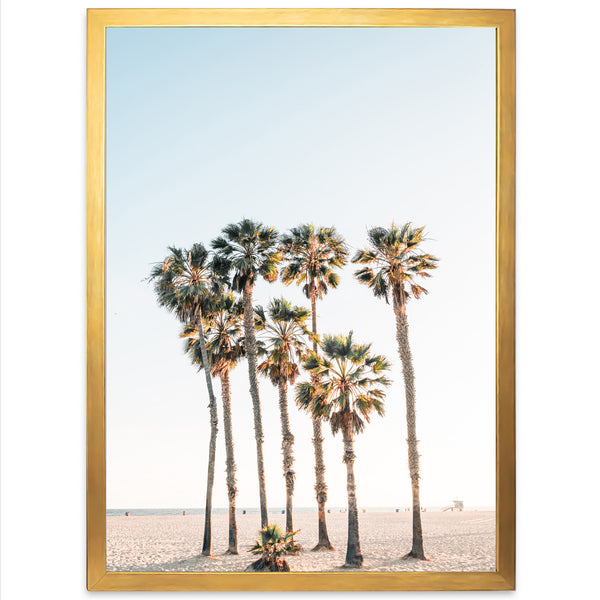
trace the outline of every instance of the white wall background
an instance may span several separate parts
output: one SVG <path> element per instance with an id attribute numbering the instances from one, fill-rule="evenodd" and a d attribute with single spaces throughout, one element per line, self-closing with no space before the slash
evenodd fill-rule
<path id="1" fill-rule="evenodd" d="M 85 597 L 85 369 L 84 350 L 85 236 L 85 1 L 5 0 L 2 7 L 2 595 L 4 599 L 36 598 L 69 600 Z M 600 194 L 598 190 L 599 91 L 598 4 L 594 0 L 494 2 L 460 2 L 461 7 L 517 8 L 518 77 L 517 272 L 518 478 L 517 594 L 518 598 L 591 597 L 597 594 L 598 528 L 598 431 L 600 397 L 597 381 L 599 353 L 597 247 Z M 111 0 L 94 6 L 168 6 L 167 2 Z M 454 2 L 411 2 L 410 7 L 456 7 Z M 272 6 L 326 5 L 319 2 L 279 2 Z M 346 0 L 337 6 L 366 6 Z M 399 6 L 382 0 L 376 6 Z M 199 5 L 178 1 L 176 7 Z M 455 593 L 453 598 L 478 596 Z"/>

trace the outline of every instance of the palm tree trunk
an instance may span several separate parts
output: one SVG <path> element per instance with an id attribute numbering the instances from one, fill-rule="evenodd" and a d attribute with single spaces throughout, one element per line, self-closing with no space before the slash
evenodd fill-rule
<path id="1" fill-rule="evenodd" d="M 420 483 L 418 442 L 416 431 L 416 397 L 412 356 L 409 343 L 405 298 L 403 289 L 399 288 L 394 290 L 393 297 L 393 304 L 396 321 L 396 337 L 403 370 L 403 376 L 405 387 L 408 455 L 409 468 L 412 490 L 413 535 L 412 540 L 412 550 L 405 556 L 425 560 L 421 516 L 420 493 Z"/>
<path id="2" fill-rule="evenodd" d="M 198 335 L 198 339 L 201 349 L 201 353 L 209 396 L 210 426 L 209 457 L 208 461 L 204 532 L 202 552 L 202 556 L 211 556 L 211 549 L 212 505 L 212 501 L 214 478 L 216 447 L 216 442 L 218 427 L 218 422 L 217 405 L 212 384 L 212 377 L 210 371 L 210 365 L 207 352 L 202 323 L 202 316 L 200 313 L 197 318 Z"/>
<path id="3" fill-rule="evenodd" d="M 229 369 L 226 369 L 220 372 L 223 412 L 226 453 L 226 461 L 227 483 L 229 506 L 229 540 L 227 553 L 237 555 L 238 551 L 236 513 L 236 498 L 237 492 L 235 472 L 236 468 L 234 454 L 234 448 L 232 428 L 231 399 Z"/>
<path id="4" fill-rule="evenodd" d="M 343 461 L 346 465 L 347 471 L 348 515 L 348 533 L 346 557 L 344 567 L 353 568 L 362 566 L 363 562 L 363 557 L 361 552 L 360 543 L 358 517 L 358 510 L 356 496 L 356 489 L 354 473 L 354 465 L 355 455 L 353 447 L 353 437 L 351 432 L 348 427 L 344 427 L 343 431 L 344 449 Z"/>
<path id="5" fill-rule="evenodd" d="M 323 440 L 321 422 L 320 417 L 312 416 L 313 434 L 313 442 L 315 458 L 315 489 L 318 506 L 318 542 L 312 551 L 325 550 L 334 550 L 328 536 L 325 506 L 327 499 L 327 486 L 325 480 L 325 467 L 323 455 Z M 312 333 L 317 336 L 317 329 L 316 295 L 313 287 L 311 291 Z M 315 353 L 318 351 L 318 345 L 315 338 L 313 341 L 313 349 Z"/>
<path id="6" fill-rule="evenodd" d="M 282 380 L 279 384 L 279 402 L 281 423 L 282 439 L 283 470 L 286 486 L 286 532 L 293 532 L 293 499 L 295 476 L 293 465 L 294 460 L 293 451 L 294 436 L 291 432 L 289 422 L 287 392 L 287 383 Z"/>
<path id="7" fill-rule="evenodd" d="M 261 528 L 265 528 L 268 524 L 268 515 L 265 478 L 263 448 L 264 438 L 262 426 L 262 421 L 257 372 L 257 352 L 253 302 L 252 298 L 253 292 L 253 284 L 246 284 L 243 290 L 243 308 L 245 343 L 248 362 L 250 390 L 253 405 L 254 425 L 256 445 L 261 517 Z"/>

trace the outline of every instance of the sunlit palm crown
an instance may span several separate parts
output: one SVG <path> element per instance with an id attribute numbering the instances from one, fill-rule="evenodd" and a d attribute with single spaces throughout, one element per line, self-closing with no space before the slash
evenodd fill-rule
<path id="1" fill-rule="evenodd" d="M 355 277 L 362 283 L 370 287 L 375 296 L 384 298 L 389 301 L 389 292 L 404 293 L 405 300 L 412 296 L 417 299 L 423 294 L 428 294 L 427 290 L 416 282 L 418 278 L 430 277 L 429 271 L 437 268 L 438 259 L 429 254 L 421 253 L 419 246 L 424 240 L 424 228 L 413 228 L 409 222 L 400 228 L 393 224 L 389 229 L 378 227 L 370 229 L 368 233 L 369 245 L 367 249 L 358 250 L 352 260 L 353 263 L 370 265 L 355 271 Z"/>
<path id="2" fill-rule="evenodd" d="M 220 273 L 233 273 L 232 286 L 233 291 L 241 292 L 247 283 L 253 284 L 259 275 L 268 281 L 276 281 L 278 273 L 277 267 L 282 258 L 278 248 L 278 232 L 273 228 L 248 219 L 244 219 L 238 223 L 227 225 L 222 231 L 222 235 L 212 241 L 212 248 L 217 252 L 214 263 L 216 270 Z"/>
<path id="3" fill-rule="evenodd" d="M 300 407 L 313 414 L 329 420 L 334 434 L 346 426 L 356 433 L 361 432 L 373 411 L 380 415 L 384 413 L 384 388 L 391 383 L 384 374 L 391 367 L 384 356 L 370 354 L 370 344 L 362 345 L 353 343 L 353 332 L 345 336 L 324 336 L 321 346 L 322 354 L 310 353 L 304 364 L 305 369 L 317 375 L 312 381 L 300 383 L 296 389 L 296 400 Z"/>
<path id="4" fill-rule="evenodd" d="M 300 546 L 294 543 L 293 537 L 297 535 L 298 531 L 283 533 L 277 524 L 271 524 L 259 531 L 260 538 L 256 542 L 254 546 L 250 548 L 250 552 L 257 554 L 268 554 L 277 557 L 287 554 L 293 554 L 300 551 Z"/>
<path id="5" fill-rule="evenodd" d="M 334 227 L 322 227 L 316 228 L 310 224 L 303 224 L 282 235 L 280 245 L 286 264 L 282 271 L 281 280 L 287 285 L 293 282 L 303 286 L 303 293 L 310 298 L 311 288 L 311 281 L 314 286 L 316 297 L 320 298 L 327 293 L 329 287 L 336 288 L 339 283 L 339 276 L 333 271 L 344 266 L 347 262 L 348 250 L 343 238 L 336 231 Z"/>
<path id="6" fill-rule="evenodd" d="M 219 277 L 214 274 L 209 252 L 202 244 L 198 243 L 192 246 L 190 250 L 173 247 L 168 248 L 170 254 L 160 263 L 154 266 L 148 279 L 155 282 L 154 288 L 159 304 L 174 312 L 179 319 L 186 322 L 207 309 L 208 298 L 213 294 L 218 293 L 223 283 L 223 278 Z"/>
<path id="7" fill-rule="evenodd" d="M 234 367 L 245 354 L 242 323 L 243 317 L 242 303 L 230 293 L 225 293 L 218 296 L 213 296 L 208 304 L 203 321 L 207 351 L 211 365 L 211 373 L 215 375 Z M 200 346 L 198 339 L 198 328 L 193 326 L 185 326 L 180 336 L 187 339 L 185 348 L 194 363 L 203 369 L 203 364 Z"/>
<path id="8" fill-rule="evenodd" d="M 305 323 L 310 315 L 310 311 L 303 307 L 293 306 L 283 298 L 271 300 L 266 312 L 260 305 L 255 308 L 257 329 L 260 333 L 260 352 L 267 357 L 258 367 L 260 372 L 269 377 L 274 384 L 285 383 L 293 383 L 299 374 L 299 363 L 305 358 L 307 349 L 306 345 L 308 333 Z"/>

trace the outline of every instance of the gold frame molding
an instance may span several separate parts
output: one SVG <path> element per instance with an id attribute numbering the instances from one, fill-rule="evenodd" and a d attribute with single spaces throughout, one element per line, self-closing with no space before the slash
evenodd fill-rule
<path id="1" fill-rule="evenodd" d="M 87 15 L 87 586 L 89 590 L 336 590 L 513 590 L 515 581 L 515 321 L 514 304 L 515 280 L 515 10 L 375 9 L 89 9 Z M 379 572 L 207 573 L 177 572 L 106 572 L 105 382 L 105 31 L 107 27 L 175 27 L 256 27 L 260 26 L 369 27 L 490 27 L 496 30 L 496 347 L 496 572 Z"/>

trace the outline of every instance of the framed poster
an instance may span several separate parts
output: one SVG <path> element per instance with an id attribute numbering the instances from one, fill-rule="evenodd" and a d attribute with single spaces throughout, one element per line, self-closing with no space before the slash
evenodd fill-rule
<path id="1" fill-rule="evenodd" d="M 398 590 L 513 589 L 515 560 L 514 411 L 514 10 L 301 9 L 89 9 L 88 14 L 88 523 L 88 589 L 93 590 Z"/>

